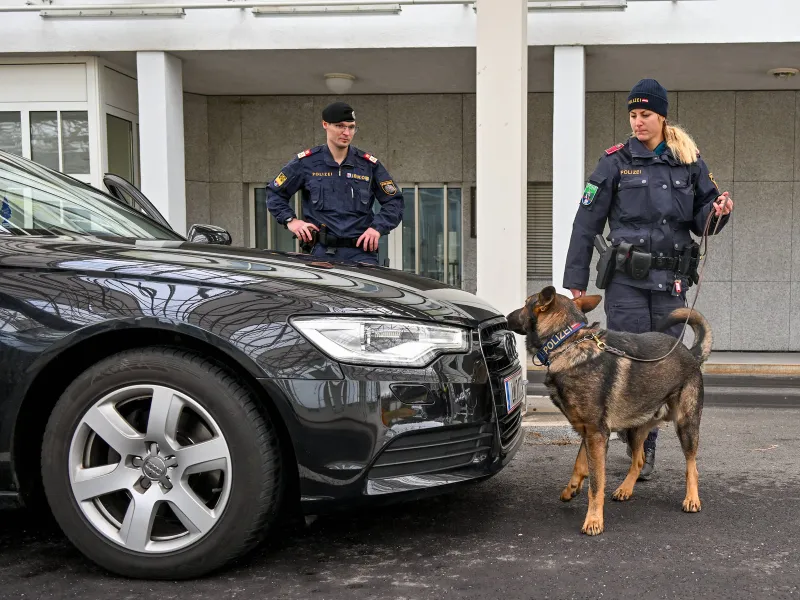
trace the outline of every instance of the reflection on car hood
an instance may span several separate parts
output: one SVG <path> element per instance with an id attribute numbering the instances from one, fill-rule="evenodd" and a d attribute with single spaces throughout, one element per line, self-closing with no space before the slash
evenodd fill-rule
<path id="1" fill-rule="evenodd" d="M 0 256 L 5 256 L 4 262 L 23 263 L 30 267 L 74 270 L 86 273 L 112 273 L 117 277 L 126 277 L 199 283 L 211 287 L 229 287 L 319 300 L 318 305 L 331 312 L 380 315 L 469 324 L 503 316 L 499 311 L 474 295 L 431 279 L 389 268 L 352 265 L 332 261 L 326 262 L 309 256 L 238 247 L 197 244 L 178 241 L 131 241 L 127 243 L 102 241 L 97 239 L 46 238 L 32 239 L 0 239 Z"/>

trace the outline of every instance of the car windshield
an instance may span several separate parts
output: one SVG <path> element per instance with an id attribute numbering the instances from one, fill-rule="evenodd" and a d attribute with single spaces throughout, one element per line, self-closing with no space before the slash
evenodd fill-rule
<path id="1" fill-rule="evenodd" d="M 180 236 L 119 201 L 83 183 L 27 160 L 5 153 L 0 153 L 0 235 L 33 236 L 46 236 L 71 234 L 151 240 L 181 240 Z"/>

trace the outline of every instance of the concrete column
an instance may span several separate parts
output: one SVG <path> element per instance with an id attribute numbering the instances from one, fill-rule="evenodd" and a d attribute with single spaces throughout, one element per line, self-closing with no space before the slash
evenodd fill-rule
<path id="1" fill-rule="evenodd" d="M 139 109 L 141 190 L 162 214 L 177 233 L 186 234 L 186 196 L 183 107 L 182 66 L 181 60 L 166 52 L 137 52 L 138 105 Z"/>
<path id="2" fill-rule="evenodd" d="M 526 298 L 527 274 L 527 80 L 527 0 L 477 0 L 476 174 L 477 194 L 477 294 L 505 314 L 521 306 Z M 517 335 L 520 355 L 524 366 L 526 362 L 524 339 Z"/>
<path id="3" fill-rule="evenodd" d="M 569 291 L 562 288 L 565 263 L 574 219 L 585 182 L 585 51 L 583 46 L 557 46 L 554 50 L 553 145 L 553 231 L 552 256 L 553 284 L 560 293 L 570 296 Z"/>

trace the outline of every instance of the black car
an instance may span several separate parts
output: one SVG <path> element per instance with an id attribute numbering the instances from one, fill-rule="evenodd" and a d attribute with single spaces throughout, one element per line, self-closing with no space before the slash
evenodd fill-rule
<path id="1" fill-rule="evenodd" d="M 449 491 L 460 483 L 488 478 L 509 463 L 522 441 L 523 372 L 504 316 L 476 296 L 422 277 L 382 267 L 321 262 L 307 255 L 234 247 L 226 231 L 210 226 L 194 226 L 187 237 L 179 236 L 135 188 L 120 178 L 107 178 L 108 194 L 21 158 L 0 153 L 0 504 L 49 508 L 68 538 L 90 559 L 113 572 L 134 577 L 179 579 L 209 572 L 256 545 L 284 513 L 317 514 L 362 503 L 407 499 Z"/>

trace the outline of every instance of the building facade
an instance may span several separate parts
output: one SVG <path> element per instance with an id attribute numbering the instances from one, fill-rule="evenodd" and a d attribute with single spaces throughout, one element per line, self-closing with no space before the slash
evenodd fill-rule
<path id="1" fill-rule="evenodd" d="M 526 294 L 552 283 L 560 288 L 571 225 L 585 180 L 604 150 L 631 135 L 624 98 L 639 78 L 655 77 L 670 90 L 670 119 L 691 132 L 721 189 L 729 190 L 737 206 L 730 224 L 712 244 L 698 305 L 713 325 L 715 351 L 800 351 L 800 77 L 787 76 L 800 65 L 800 2 L 763 0 L 757 12 L 747 0 L 606 0 L 558 10 L 522 0 L 435 1 L 418 4 L 365 1 L 354 15 L 334 0 L 309 7 L 311 1 L 214 4 L 61 2 L 34 6 L 15 0 L 0 0 L 0 149 L 18 153 L 102 188 L 103 173 L 113 172 L 137 184 L 179 232 L 193 223 L 212 223 L 229 229 L 236 245 L 293 250 L 294 242 L 266 213 L 264 187 L 298 151 L 324 142 L 320 111 L 330 101 L 343 98 L 355 107 L 359 128 L 353 144 L 378 157 L 404 189 L 406 212 L 403 224 L 382 242 L 381 252 L 391 266 L 423 274 L 475 292 L 506 311 L 520 305 Z M 325 82 L 329 72 L 355 76 L 348 91 L 334 94 Z"/>

